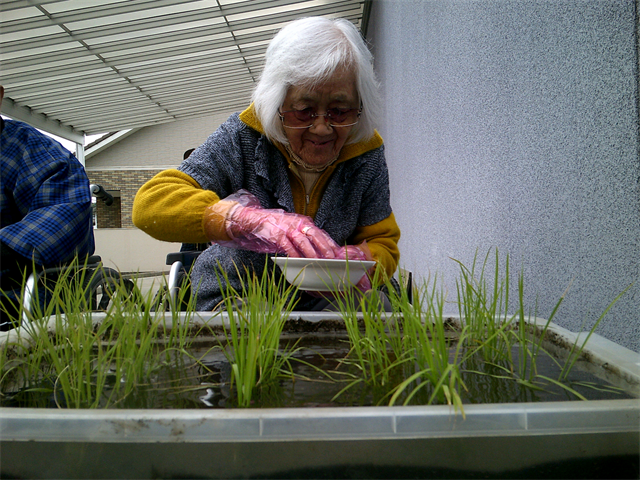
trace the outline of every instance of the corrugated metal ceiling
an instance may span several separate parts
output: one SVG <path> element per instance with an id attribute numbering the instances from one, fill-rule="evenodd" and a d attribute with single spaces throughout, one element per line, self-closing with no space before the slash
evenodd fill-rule
<path id="1" fill-rule="evenodd" d="M 1 82 L 6 91 L 2 111 L 13 117 L 29 117 L 40 122 L 70 133 L 66 138 L 84 134 L 93 134 L 145 126 L 245 107 L 261 68 L 267 44 L 281 25 L 297 18 L 317 15 L 347 18 L 362 29 L 369 1 L 343 0 L 315 0 L 303 1 L 269 0 L 53 0 L 36 2 L 27 0 L 2 0 L 0 18 L 0 58 Z"/>

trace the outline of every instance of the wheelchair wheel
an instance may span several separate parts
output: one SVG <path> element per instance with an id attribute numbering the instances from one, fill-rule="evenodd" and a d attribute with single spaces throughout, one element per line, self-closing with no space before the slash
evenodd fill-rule
<path id="1" fill-rule="evenodd" d="M 103 268 L 95 274 L 91 281 L 91 285 L 88 293 L 92 296 L 91 301 L 92 310 L 105 311 L 112 302 L 118 297 L 127 302 L 131 302 L 135 304 L 142 305 L 141 296 L 133 280 L 124 278 L 116 270 L 109 268 Z"/>
<path id="2" fill-rule="evenodd" d="M 401 294 L 401 288 L 399 282 L 395 278 L 391 277 L 388 282 L 379 287 L 379 290 L 383 293 L 389 298 L 392 296 L 399 297 Z"/>

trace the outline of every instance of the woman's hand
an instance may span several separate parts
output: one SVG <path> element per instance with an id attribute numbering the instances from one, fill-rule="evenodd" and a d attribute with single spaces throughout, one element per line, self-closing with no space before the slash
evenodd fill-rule
<path id="1" fill-rule="evenodd" d="M 341 247 L 335 252 L 335 258 L 339 259 L 356 260 L 373 260 L 372 255 L 365 241 L 361 244 L 357 245 L 349 245 Z M 356 287 L 363 292 L 370 291 L 372 287 L 369 274 L 373 275 L 375 266 L 370 269 L 370 272 L 366 273 L 361 278 L 356 284 Z"/>
<path id="2" fill-rule="evenodd" d="M 261 253 L 278 253 L 293 257 L 322 258 L 334 258 L 339 248 L 335 242 L 326 232 L 315 225 L 310 217 L 288 212 L 278 209 L 263 209 L 257 198 L 245 190 L 240 191 L 218 202 L 207 209 L 204 221 L 205 230 L 210 239 L 223 246 L 245 249 Z M 221 230 L 227 235 L 222 235 Z"/>
<path id="3" fill-rule="evenodd" d="M 238 243 L 241 247 L 254 251 L 285 254 L 292 257 L 323 258 L 334 258 L 338 246 L 325 231 L 315 226 L 311 218 L 301 215 L 278 210 L 262 209 L 237 205 L 231 209 L 227 217 L 226 226 L 227 232 L 234 242 Z"/>
<path id="4" fill-rule="evenodd" d="M 339 259 L 356 260 L 372 260 L 371 254 L 368 248 L 365 243 L 361 244 L 367 249 L 354 245 L 349 245 L 341 247 L 335 252 L 335 258 Z"/>

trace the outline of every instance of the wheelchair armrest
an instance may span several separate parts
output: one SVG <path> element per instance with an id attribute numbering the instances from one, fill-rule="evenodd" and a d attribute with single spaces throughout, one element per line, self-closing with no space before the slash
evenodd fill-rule
<path id="1" fill-rule="evenodd" d="M 101 257 L 97 255 L 86 256 L 86 260 L 79 259 L 77 264 L 63 264 L 53 267 L 37 269 L 30 274 L 26 281 L 22 295 L 23 311 L 22 322 L 28 322 L 31 311 L 35 290 L 35 286 L 41 277 L 45 277 L 48 275 L 57 275 L 65 272 L 70 273 L 74 271 L 79 271 L 85 268 L 94 269 L 99 267 L 101 263 Z M 106 269 L 113 272 L 119 276 L 119 273 L 112 269 Z"/>
<path id="2" fill-rule="evenodd" d="M 185 269 L 189 269 L 193 263 L 203 251 L 185 251 L 183 252 L 177 252 L 169 253 L 166 258 L 166 265 L 172 265 L 176 262 L 180 262 Z"/>
<path id="3" fill-rule="evenodd" d="M 93 265 L 101 263 L 101 257 L 98 255 L 92 255 L 88 257 L 87 256 L 86 264 L 89 265 Z"/>

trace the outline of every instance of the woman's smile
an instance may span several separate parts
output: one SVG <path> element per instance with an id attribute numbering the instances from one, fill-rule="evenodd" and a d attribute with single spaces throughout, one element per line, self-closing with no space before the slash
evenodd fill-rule
<path id="1" fill-rule="evenodd" d="M 313 144 L 317 147 L 321 148 L 332 144 L 335 140 L 336 139 L 320 140 L 308 139 L 307 141 L 311 142 Z"/>

